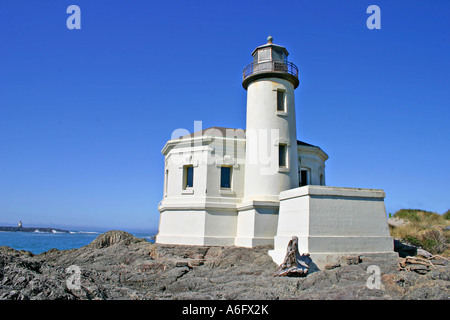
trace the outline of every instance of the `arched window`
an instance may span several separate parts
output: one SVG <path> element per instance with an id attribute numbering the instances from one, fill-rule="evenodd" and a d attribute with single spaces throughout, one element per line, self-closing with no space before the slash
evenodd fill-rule
<path id="1" fill-rule="evenodd" d="M 299 186 L 303 186 L 311 184 L 310 183 L 310 170 L 305 168 L 301 168 L 300 173 Z"/>

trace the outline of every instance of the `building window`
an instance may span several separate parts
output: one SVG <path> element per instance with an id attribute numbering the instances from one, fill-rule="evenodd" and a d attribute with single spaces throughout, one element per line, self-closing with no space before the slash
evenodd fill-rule
<path id="1" fill-rule="evenodd" d="M 221 176 L 220 185 L 221 189 L 231 189 L 231 180 L 232 168 L 229 166 L 222 166 L 221 169 Z"/>
<path id="2" fill-rule="evenodd" d="M 325 185 L 324 181 L 324 177 L 323 174 L 320 174 L 320 185 Z"/>
<path id="3" fill-rule="evenodd" d="M 305 186 L 310 184 L 309 181 L 309 171 L 307 170 L 301 169 L 300 176 L 300 186 Z"/>
<path id="4" fill-rule="evenodd" d="M 183 189 L 192 188 L 193 186 L 194 168 L 192 165 L 186 165 L 188 166 L 184 166 L 183 179 Z"/>
<path id="5" fill-rule="evenodd" d="M 270 48 L 266 48 L 264 49 L 260 49 L 258 52 L 258 61 L 263 61 L 270 60 L 271 58 L 271 50 Z"/>
<path id="6" fill-rule="evenodd" d="M 286 168 L 287 166 L 287 145 L 285 144 L 279 144 L 279 167 L 282 168 Z"/>
<path id="7" fill-rule="evenodd" d="M 279 111 L 286 112 L 285 101 L 285 91 L 279 90 L 277 90 L 277 111 Z"/>
<path id="8" fill-rule="evenodd" d="M 165 171 L 165 178 L 164 189 L 165 189 L 164 193 L 165 197 L 167 197 L 168 189 L 168 181 L 169 171 L 167 168 Z"/>

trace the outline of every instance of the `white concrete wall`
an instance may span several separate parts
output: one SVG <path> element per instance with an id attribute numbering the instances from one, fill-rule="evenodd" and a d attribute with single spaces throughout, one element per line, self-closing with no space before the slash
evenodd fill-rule
<path id="1" fill-rule="evenodd" d="M 298 237 L 299 252 L 304 253 L 309 253 L 308 241 L 310 222 L 310 216 L 309 201 L 308 197 L 294 197 L 281 200 L 280 202 L 279 217 L 278 216 L 277 230 L 274 237 L 274 249 L 271 254 L 273 258 L 275 253 L 274 261 L 278 263 L 284 259 L 287 247 L 287 245 L 294 234 Z M 283 214 L 280 216 L 280 211 Z"/>
<path id="2" fill-rule="evenodd" d="M 237 230 L 235 244 L 236 246 L 251 247 L 267 244 L 273 244 L 273 239 L 276 233 L 278 218 L 278 203 L 270 202 L 250 202 L 238 208 Z"/>
<path id="3" fill-rule="evenodd" d="M 159 232 L 156 238 L 156 243 L 173 244 L 200 245 L 234 245 L 235 241 L 237 220 L 237 212 L 232 210 L 191 210 L 167 210 L 161 213 L 160 220 Z"/>
<path id="4" fill-rule="evenodd" d="M 244 189 L 245 145 L 245 139 L 236 139 L 230 143 L 219 137 L 205 137 L 194 143 L 194 138 L 187 138 L 175 141 L 169 141 L 165 148 L 165 168 L 168 172 L 165 188 L 166 192 L 159 206 L 160 216 L 159 232 L 156 238 L 156 243 L 199 245 L 234 245 L 237 226 L 237 214 L 236 205 L 241 202 Z M 228 165 L 232 167 L 232 185 L 230 189 L 220 189 L 220 174 L 222 165 Z M 192 188 L 183 189 L 183 165 L 194 165 L 194 182 Z"/>
<path id="5" fill-rule="evenodd" d="M 210 146 L 214 151 L 214 155 L 209 162 L 207 172 L 207 196 L 218 198 L 213 201 L 223 202 L 228 199 L 236 199 L 239 201 L 243 197 L 244 191 L 245 154 L 245 140 L 242 139 L 233 141 L 219 138 L 215 138 L 215 141 Z M 223 165 L 232 167 L 232 174 L 231 189 L 221 189 L 220 185 L 221 173 L 221 168 Z M 233 203 L 237 202 L 234 200 Z"/>
<path id="6" fill-rule="evenodd" d="M 328 236 L 331 234 L 334 236 L 390 236 L 389 232 L 384 204 L 384 192 L 380 191 L 369 191 L 354 189 L 346 195 L 344 193 L 346 188 L 340 188 L 336 193 L 327 192 L 339 189 L 335 187 L 330 187 L 323 190 L 317 190 L 317 194 L 312 194 L 313 190 L 310 190 L 309 203 L 310 211 L 313 213 L 310 218 L 310 235 L 319 236 Z"/>
<path id="7" fill-rule="evenodd" d="M 159 232 L 155 240 L 157 243 L 172 244 L 203 245 L 204 241 L 205 211 L 195 211 L 171 210 L 161 212 L 159 226 Z"/>
<path id="8" fill-rule="evenodd" d="M 206 187 L 206 179 L 207 165 L 203 160 L 211 150 L 208 146 L 199 146 L 191 148 L 192 147 L 180 145 L 178 148 L 172 148 L 165 158 L 165 171 L 168 170 L 167 185 L 165 186 L 166 190 L 166 193 L 163 200 L 182 197 L 184 195 L 193 195 L 197 198 L 205 195 Z M 194 179 L 193 188 L 184 190 L 183 187 L 183 167 L 186 165 L 193 165 L 194 169 Z"/>
<path id="9" fill-rule="evenodd" d="M 244 189 L 245 149 L 245 139 L 236 139 L 230 142 L 225 139 L 218 137 L 204 137 L 204 141 L 199 143 L 193 143 L 194 139 L 187 138 L 180 141 L 172 141 L 172 147 L 163 149 L 166 151 L 165 158 L 165 171 L 169 171 L 165 179 L 165 192 L 160 207 L 169 207 L 172 205 L 204 203 L 212 203 L 216 202 L 220 204 L 236 204 L 243 197 Z M 220 174 L 222 165 L 228 165 L 232 167 L 232 189 L 220 189 Z M 193 188 L 183 189 L 183 167 L 186 165 L 194 165 L 194 181 Z"/>
<path id="10" fill-rule="evenodd" d="M 299 253 L 309 253 L 316 264 L 320 267 L 326 263 L 338 259 L 341 255 L 350 254 L 393 254 L 393 240 L 389 233 L 384 203 L 385 194 L 382 190 L 376 189 L 347 188 L 319 186 L 306 186 L 285 191 L 280 194 L 280 207 L 277 234 L 274 240 L 274 249 L 269 252 L 276 263 L 281 263 L 284 258 L 288 242 L 294 236 L 299 237 Z"/>

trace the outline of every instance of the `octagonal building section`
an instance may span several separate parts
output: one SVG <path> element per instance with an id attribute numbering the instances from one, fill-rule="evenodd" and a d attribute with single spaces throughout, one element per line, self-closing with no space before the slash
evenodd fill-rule
<path id="1" fill-rule="evenodd" d="M 236 207 L 243 195 L 245 156 L 245 130 L 219 127 L 212 127 L 207 129 L 194 132 L 168 141 L 162 151 L 165 157 L 164 196 L 159 205 L 160 217 L 159 233 L 156 238 L 156 242 L 170 244 L 208 245 L 234 245 L 237 222 L 237 212 Z"/>
<path id="2" fill-rule="evenodd" d="M 299 162 L 299 186 L 312 185 L 326 185 L 325 174 L 325 162 L 329 157 L 320 147 L 297 140 L 297 146 Z"/>

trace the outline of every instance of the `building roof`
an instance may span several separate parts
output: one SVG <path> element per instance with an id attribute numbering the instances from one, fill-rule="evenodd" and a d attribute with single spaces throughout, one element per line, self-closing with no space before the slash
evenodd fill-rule
<path id="1" fill-rule="evenodd" d="M 253 50 L 254 51 L 250 54 L 253 56 L 257 50 L 267 47 L 272 47 L 284 51 L 285 55 L 288 56 L 289 54 L 289 53 L 286 48 L 280 45 L 274 44 L 273 41 L 273 37 L 269 36 L 267 39 L 268 42 L 266 44 L 259 46 Z"/>
<path id="2" fill-rule="evenodd" d="M 311 144 L 309 144 L 307 143 L 299 140 L 297 140 L 297 145 L 306 146 L 317 147 L 319 147 Z"/>
<path id="3" fill-rule="evenodd" d="M 162 150 L 162 153 L 165 154 L 175 145 L 179 143 L 183 142 L 184 139 L 191 139 L 207 137 L 221 137 L 235 139 L 246 139 L 246 130 L 233 128 L 221 127 L 214 126 L 179 137 L 168 141 Z M 319 147 L 299 140 L 297 140 L 297 147 L 306 147 L 307 149 L 302 150 L 314 153 L 318 153 L 324 160 L 324 161 L 328 159 L 328 155 Z M 185 141 L 188 142 L 189 140 Z"/>
<path id="4" fill-rule="evenodd" d="M 231 133 L 231 137 L 242 138 L 246 139 L 245 138 L 245 134 L 246 130 L 242 129 L 231 128 L 225 127 L 221 127 L 213 126 L 187 135 L 181 136 L 177 139 L 182 139 L 191 137 L 210 136 L 225 137 Z M 319 147 L 299 140 L 297 140 L 297 145 L 315 147 Z"/>
<path id="5" fill-rule="evenodd" d="M 189 138 L 190 137 L 211 136 L 222 137 L 226 137 L 231 134 L 231 137 L 242 138 L 246 139 L 245 138 L 245 130 L 243 129 L 230 128 L 213 126 L 203 130 L 188 134 L 189 135 L 180 136 L 179 139 Z"/>

